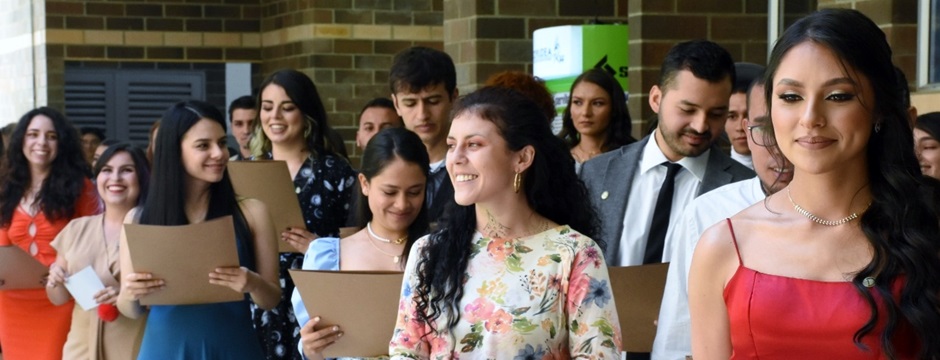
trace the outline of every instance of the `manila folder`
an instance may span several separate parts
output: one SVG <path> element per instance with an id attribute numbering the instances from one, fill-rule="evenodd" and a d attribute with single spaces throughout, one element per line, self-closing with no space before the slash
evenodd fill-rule
<path id="1" fill-rule="evenodd" d="M 30 255 L 17 246 L 13 245 L 0 247 L 0 290 L 29 289 L 34 289 L 43 288 L 45 277 L 49 274 L 49 269 Z"/>
<path id="2" fill-rule="evenodd" d="M 238 267 L 239 263 L 232 216 L 226 216 L 200 223 L 178 226 L 164 226 L 133 224 L 124 224 L 124 230 L 134 272 L 153 274 L 153 278 L 165 280 L 165 288 L 140 298 L 141 305 L 186 305 L 238 301 L 244 299 L 244 295 L 226 287 L 209 283 L 209 273 L 218 267 Z"/>
<path id="3" fill-rule="evenodd" d="M 278 234 L 290 227 L 305 226 L 296 192 L 285 161 L 239 161 L 229 163 L 227 167 L 235 192 L 240 196 L 254 198 L 265 203 L 271 216 L 275 229 Z M 285 241 L 278 241 L 279 252 L 299 252 Z"/>
<path id="4" fill-rule="evenodd" d="M 403 273 L 399 272 L 327 271 L 295 270 L 291 269 L 290 273 L 311 318 L 318 316 L 322 318 L 316 330 L 337 324 L 343 333 L 342 338 L 323 350 L 324 357 L 371 357 L 387 354 L 389 345 L 396 323 Z"/>
<path id="5" fill-rule="evenodd" d="M 621 267 L 609 267 L 608 270 L 621 328 L 624 350 L 630 352 L 651 352 L 656 332 L 655 322 L 658 318 L 661 303 L 668 269 L 668 263 Z"/>

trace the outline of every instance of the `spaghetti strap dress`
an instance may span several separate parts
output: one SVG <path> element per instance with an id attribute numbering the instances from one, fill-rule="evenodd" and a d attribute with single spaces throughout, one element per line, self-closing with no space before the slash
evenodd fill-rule
<path id="1" fill-rule="evenodd" d="M 171 305 L 151 306 L 138 359 L 143 360 L 193 359 L 214 360 L 255 360 L 264 358 L 261 346 L 252 325 L 247 293 L 243 300 L 232 302 L 192 305 Z M 236 244 L 240 265 L 255 271 L 255 254 L 250 240 L 236 230 Z M 239 220 L 244 221 L 236 216 L 236 227 Z M 217 286 L 208 284 L 208 277 L 205 286 Z"/>
<path id="2" fill-rule="evenodd" d="M 732 350 L 731 359 L 886 359 L 879 337 L 886 327 L 886 316 L 880 316 L 874 329 L 861 339 L 861 347 L 854 342 L 854 335 L 871 317 L 871 308 L 851 282 L 826 282 L 767 274 L 748 268 L 743 263 L 730 219 L 726 219 L 739 261 L 738 268 L 724 289 L 724 298 L 729 315 Z M 892 342 L 898 359 L 914 359 L 919 349 L 913 330 L 901 320 Z M 896 302 L 899 298 L 904 279 L 899 277 L 892 285 L 891 290 Z M 882 298 L 871 288 L 872 294 L 876 300 L 880 314 L 886 314 L 887 309 Z"/>
<path id="3" fill-rule="evenodd" d="M 71 300 L 60 306 L 53 305 L 49 300 L 44 288 L 34 289 L 12 290 L 0 291 L 0 341 L 3 345 L 3 357 L 9 360 L 23 359 L 36 360 L 61 360 L 63 356 L 63 349 L 71 325 L 74 301 Z M 9 225 L 0 229 L 0 246 L 17 246 L 31 255 L 38 261 L 48 267 L 56 260 L 57 252 L 51 243 L 62 229 L 74 218 L 97 214 L 101 209 L 96 189 L 90 180 L 85 179 L 82 193 L 76 201 L 72 217 L 53 219 L 47 218 L 44 212 L 40 211 L 31 215 L 20 206 L 15 210 Z"/>

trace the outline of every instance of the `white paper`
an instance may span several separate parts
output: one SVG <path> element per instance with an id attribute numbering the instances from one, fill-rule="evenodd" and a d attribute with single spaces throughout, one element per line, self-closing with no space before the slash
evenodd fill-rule
<path id="1" fill-rule="evenodd" d="M 67 278 L 65 282 L 66 287 L 78 304 L 86 311 L 96 308 L 99 305 L 95 299 L 95 294 L 106 288 L 90 265 L 87 267 Z"/>

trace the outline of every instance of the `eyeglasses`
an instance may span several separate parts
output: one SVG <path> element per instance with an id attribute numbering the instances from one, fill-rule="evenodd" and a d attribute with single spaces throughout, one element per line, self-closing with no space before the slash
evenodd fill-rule
<path id="1" fill-rule="evenodd" d="M 755 144 L 761 146 L 776 146 L 776 141 L 773 129 L 768 119 L 758 119 L 759 124 L 750 125 L 746 126 L 749 135 Z"/>

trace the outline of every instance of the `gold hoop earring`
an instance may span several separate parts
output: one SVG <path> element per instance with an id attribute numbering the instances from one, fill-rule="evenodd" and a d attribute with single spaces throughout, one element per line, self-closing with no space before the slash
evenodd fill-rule
<path id="1" fill-rule="evenodd" d="M 522 184 L 522 178 L 521 173 L 517 172 L 514 177 L 513 188 L 515 193 L 519 193 Z"/>

